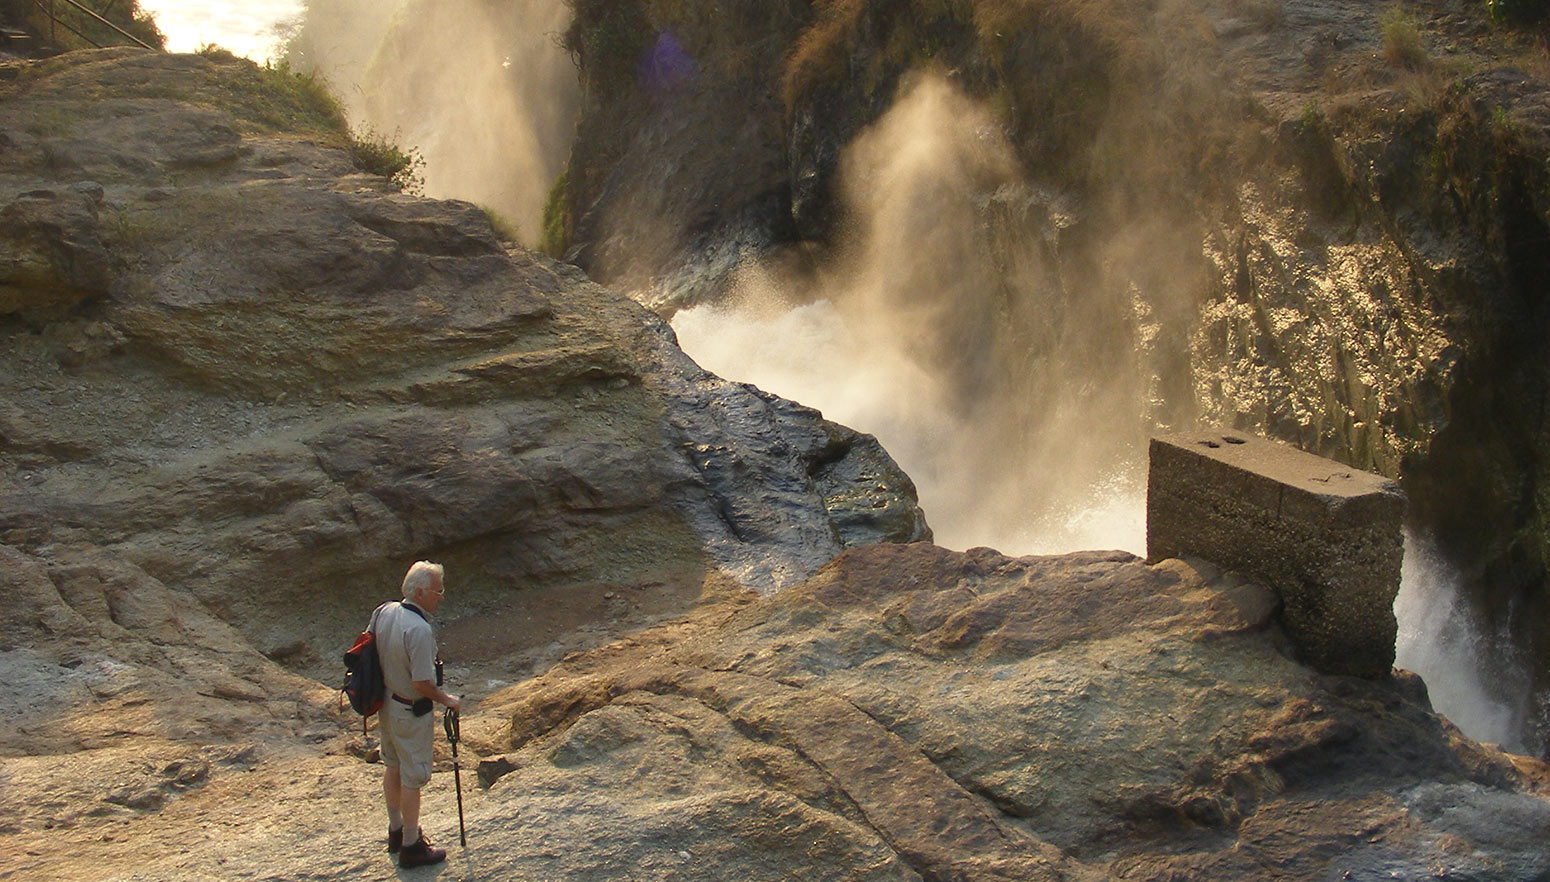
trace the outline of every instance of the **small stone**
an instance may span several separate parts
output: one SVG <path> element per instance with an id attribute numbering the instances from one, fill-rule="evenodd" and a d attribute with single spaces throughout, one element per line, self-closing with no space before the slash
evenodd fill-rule
<path id="1" fill-rule="evenodd" d="M 93 202 L 99 204 L 103 201 L 105 194 L 105 190 L 103 185 L 93 180 L 83 180 L 73 185 L 72 190 L 87 197 Z"/>

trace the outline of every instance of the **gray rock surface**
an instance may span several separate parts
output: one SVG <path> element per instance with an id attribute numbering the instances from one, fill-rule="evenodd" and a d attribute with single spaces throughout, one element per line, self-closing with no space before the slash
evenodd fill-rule
<path id="1" fill-rule="evenodd" d="M 1542 842 L 1550 812 L 1544 766 L 1474 746 L 1429 712 L 1421 681 L 1405 673 L 1378 681 L 1318 674 L 1296 663 L 1272 619 L 1272 592 L 1206 565 L 1171 560 L 1152 566 L 1119 552 L 1011 559 L 984 548 L 961 554 L 918 544 L 850 550 L 801 587 L 568 659 L 531 683 L 490 696 L 475 744 L 492 756 L 481 769 L 490 786 L 480 832 L 516 843 L 496 863 L 506 874 L 546 878 L 611 878 L 643 855 L 642 842 L 689 855 L 664 878 L 1232 879 L 1427 878 L 1440 872 L 1480 879 L 1525 879 L 1550 870 Z M 749 825 L 735 835 L 771 844 L 764 864 L 707 844 L 698 819 L 741 813 Z M 588 830 L 587 856 L 541 844 L 575 839 L 577 820 Z"/>
<path id="2" fill-rule="evenodd" d="M 764 590 L 798 582 L 851 542 L 929 537 L 908 480 L 876 444 L 805 409 L 705 374 L 677 350 L 667 325 L 573 272 L 503 244 L 476 207 L 404 196 L 354 169 L 344 151 L 312 141 L 242 132 L 244 121 L 220 109 L 244 63 L 113 50 L 26 69 L 0 102 L 0 117 L 14 144 L 0 167 L 0 266 L 6 267 L 4 391 L 0 542 L 52 560 L 83 544 L 122 559 L 176 589 L 191 592 L 267 650 L 301 637 L 309 652 L 324 648 L 411 556 L 444 556 L 456 567 L 465 592 L 496 600 L 514 586 L 631 582 L 674 567 L 713 567 Z M 311 631 L 297 636 L 281 612 L 305 598 L 318 607 Z"/>

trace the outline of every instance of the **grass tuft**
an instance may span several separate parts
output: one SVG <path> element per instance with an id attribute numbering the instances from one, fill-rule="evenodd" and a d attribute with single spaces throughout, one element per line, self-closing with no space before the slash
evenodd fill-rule
<path id="1" fill-rule="evenodd" d="M 1412 14 L 1400 6 L 1393 6 L 1381 13 L 1379 21 L 1383 39 L 1383 56 L 1390 64 L 1410 70 L 1420 70 L 1428 65 L 1428 55 L 1424 47 L 1418 22 Z"/>
<path id="2" fill-rule="evenodd" d="M 507 243 L 521 244 L 522 240 L 519 227 L 506 216 L 490 206 L 483 204 L 476 204 L 489 221 L 498 238 Z"/>

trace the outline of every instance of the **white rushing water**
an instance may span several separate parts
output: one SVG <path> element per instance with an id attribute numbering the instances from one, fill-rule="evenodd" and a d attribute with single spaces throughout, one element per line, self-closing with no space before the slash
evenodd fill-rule
<path id="1" fill-rule="evenodd" d="M 1510 750 L 1523 751 L 1521 735 L 1530 704 L 1527 682 L 1521 671 L 1495 660 L 1500 656 L 1488 642 L 1494 638 L 1482 627 L 1479 617 L 1463 601 L 1459 593 L 1460 577 L 1423 538 L 1407 531 L 1401 589 L 1394 608 L 1399 624 L 1396 665 L 1419 674 L 1427 685 L 1434 708 L 1471 737 L 1480 741 L 1498 743 Z"/>
<path id="2" fill-rule="evenodd" d="M 579 100 L 578 72 L 559 39 L 569 20 L 569 7 L 561 0 L 310 0 L 290 49 L 289 60 L 295 68 L 323 76 L 340 99 L 354 128 L 379 135 L 423 158 L 424 195 L 473 201 L 503 220 L 525 246 L 538 244 L 544 203 L 567 158 Z"/>
<path id="3" fill-rule="evenodd" d="M 875 435 L 915 483 L 938 545 L 961 549 L 982 544 L 1010 554 L 1049 554 L 1081 549 L 1118 549 L 1145 555 L 1145 474 L 1138 465 L 1120 460 L 1099 471 L 1075 495 L 1048 509 L 1018 508 L 1015 497 L 1025 483 L 1021 473 L 1037 465 L 966 455 L 977 429 L 944 400 L 950 391 L 907 351 L 907 340 L 889 333 L 891 325 L 871 326 L 856 322 L 830 300 L 788 307 L 768 302 L 765 308 L 704 306 L 682 311 L 671 321 L 682 347 L 709 371 L 818 408 L 826 418 Z"/>
<path id="4" fill-rule="evenodd" d="M 914 481 L 938 544 L 956 549 L 985 544 L 1011 554 L 1052 553 L 1081 548 L 1144 551 L 1144 384 L 1122 363 L 1091 372 L 1093 343 L 1130 332 L 1112 313 L 1090 310 L 1061 285 L 1034 241 L 1007 258 L 1004 232 L 983 223 L 991 193 L 1011 202 L 1034 198 L 1020 183 L 1013 152 L 990 112 L 941 77 L 923 76 L 904 89 L 894 107 L 846 150 L 840 184 L 851 221 L 834 257 L 813 276 L 757 266 L 744 268 L 728 303 L 678 312 L 672 322 L 684 349 L 709 370 L 816 407 L 828 418 L 875 435 Z"/>
<path id="5" fill-rule="evenodd" d="M 141 9 L 153 15 L 158 27 L 166 39 L 166 50 L 173 52 L 191 52 L 212 44 L 262 64 L 278 58 L 282 54 L 286 37 L 299 22 L 304 11 L 305 0 L 249 0 L 242 2 L 215 0 L 139 0 Z"/>

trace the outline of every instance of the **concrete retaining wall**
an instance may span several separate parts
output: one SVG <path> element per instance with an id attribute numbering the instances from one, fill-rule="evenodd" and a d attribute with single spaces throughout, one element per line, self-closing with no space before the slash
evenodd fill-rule
<path id="1" fill-rule="evenodd" d="M 1147 515 L 1147 557 L 1151 561 L 1191 554 L 1236 571 L 1277 591 L 1282 601 L 1281 622 L 1304 662 L 1325 673 L 1386 676 L 1393 666 L 1397 625 L 1392 611 L 1400 580 L 1405 500 L 1397 485 L 1387 479 L 1279 444 L 1229 430 L 1156 437 L 1151 441 Z"/>

